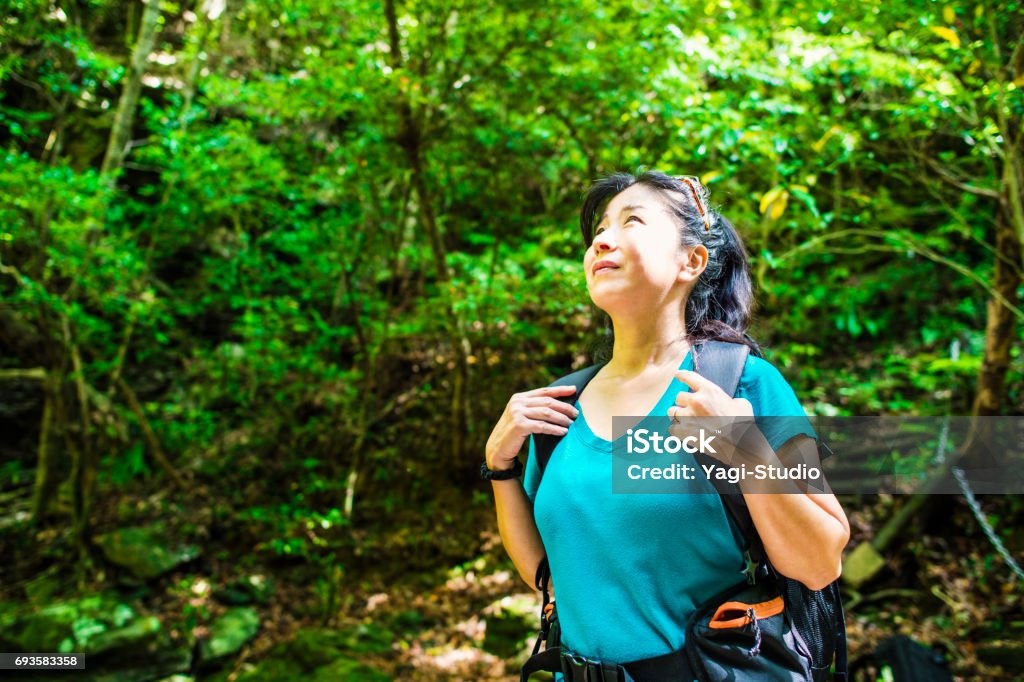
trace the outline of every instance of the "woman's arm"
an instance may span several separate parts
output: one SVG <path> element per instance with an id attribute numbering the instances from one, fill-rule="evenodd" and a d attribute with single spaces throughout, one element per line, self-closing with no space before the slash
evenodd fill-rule
<path id="1" fill-rule="evenodd" d="M 521 577 L 532 589 L 536 589 L 535 584 L 536 571 L 541 561 L 545 556 L 545 550 L 533 517 L 532 505 L 519 479 L 492 480 L 499 533 L 504 546 Z"/>
<path id="2" fill-rule="evenodd" d="M 758 481 L 748 474 L 740 483 L 741 491 L 769 559 L 779 572 L 802 583 L 810 589 L 821 589 L 840 576 L 843 550 L 848 542 L 850 533 L 848 521 L 838 501 L 825 484 L 823 493 L 807 493 L 793 481 L 766 480 Z M 748 472 L 760 464 L 787 469 L 801 463 L 821 469 L 815 441 L 805 434 L 791 438 L 775 452 L 759 429 L 753 427 L 754 411 L 749 400 L 729 396 L 717 385 L 695 372 L 680 369 L 675 375 L 690 387 L 690 392 L 680 392 L 668 415 L 674 418 L 693 417 L 736 417 L 734 438 L 725 437 L 726 443 L 733 441 L 736 448 L 728 453 L 720 452 L 716 457 L 731 465 L 746 464 Z M 824 483 L 824 476 L 813 484 Z"/>
<path id="3" fill-rule="evenodd" d="M 559 399 L 576 393 L 573 386 L 552 386 L 513 395 L 488 439 L 485 457 L 486 465 L 493 470 L 510 469 L 530 434 L 545 434 L 564 436 L 578 414 L 575 407 Z M 521 577 L 534 590 L 536 571 L 546 553 L 533 516 L 532 503 L 521 482 L 515 478 L 504 480 L 492 480 L 499 532 L 504 546 Z"/>
<path id="4" fill-rule="evenodd" d="M 850 538 L 849 523 L 836 497 L 825 487 L 826 492 L 810 493 L 801 491 L 794 481 L 758 481 L 747 478 L 739 485 L 770 562 L 783 575 L 799 581 L 812 590 L 822 589 L 841 575 L 842 553 Z M 799 435 L 782 446 L 776 455 L 760 456 L 757 462 L 787 468 L 802 464 L 820 469 L 816 442 L 807 435 Z M 766 440 L 759 452 L 772 453 Z M 754 462 L 747 460 L 747 468 L 751 469 Z"/>

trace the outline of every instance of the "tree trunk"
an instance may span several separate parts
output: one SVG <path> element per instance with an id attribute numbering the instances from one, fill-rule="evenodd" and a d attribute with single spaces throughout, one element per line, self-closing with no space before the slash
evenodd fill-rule
<path id="1" fill-rule="evenodd" d="M 412 183 L 418 199 L 421 222 L 427 234 L 434 259 L 438 282 L 443 286 L 450 285 L 450 275 L 446 261 L 446 251 L 426 183 L 423 153 L 422 131 L 413 113 L 411 105 L 404 93 L 400 93 L 398 105 L 401 123 L 397 141 L 404 150 L 412 172 Z M 449 305 L 444 308 L 447 329 L 455 361 L 450 411 L 449 466 L 458 466 L 463 454 L 466 432 L 470 422 L 469 407 L 470 382 L 468 358 L 471 354 L 471 348 L 460 318 L 455 310 Z M 397 73 L 403 68 L 400 39 L 394 0 L 386 0 L 385 9 L 388 26 L 391 68 Z"/>
<path id="2" fill-rule="evenodd" d="M 987 302 L 987 317 L 984 355 L 972 412 L 976 416 L 992 416 L 1000 414 L 1005 398 L 1005 376 L 1010 364 L 1010 353 L 1016 334 L 1015 316 L 1008 307 L 993 297 Z M 1017 304 L 1017 290 L 1021 283 L 1020 272 L 1017 265 L 1021 262 L 1021 244 L 1014 229 L 1011 217 L 1008 213 L 1009 202 L 1004 200 L 997 219 L 995 276 L 994 274 L 993 289 L 1012 305 Z"/>
<path id="3" fill-rule="evenodd" d="M 1012 214 L 1012 203 L 1005 194 L 1013 191 L 1014 184 L 1008 183 L 1004 187 L 1004 197 L 997 207 L 995 240 L 996 246 L 993 296 L 988 300 L 984 354 L 972 411 L 973 416 L 983 417 L 1000 415 L 1005 401 L 1005 377 L 1010 364 L 1010 352 L 1016 337 L 1016 317 L 1010 307 L 1017 304 L 1017 290 L 1021 283 L 1020 271 L 1017 264 L 1021 262 L 1022 251 Z M 947 470 L 935 479 L 927 482 L 915 494 L 909 497 L 871 541 L 855 548 L 847 558 L 851 570 L 844 572 L 844 581 L 856 587 L 875 576 L 885 565 L 880 553 L 904 532 L 913 518 L 919 515 L 923 523 L 936 514 L 949 515 L 952 511 L 955 497 L 928 493 L 952 480 Z M 992 466 L 991 454 L 984 445 L 992 441 L 989 431 L 992 425 L 985 420 L 976 420 L 962 447 L 962 459 L 949 465 L 961 465 L 967 468 Z"/>
<path id="4" fill-rule="evenodd" d="M 57 487 L 56 470 L 56 458 L 52 445 L 53 441 L 52 434 L 54 419 L 54 409 L 55 391 L 59 390 L 60 383 L 49 377 L 43 381 L 45 399 L 38 445 L 38 457 L 32 505 L 32 514 L 33 522 L 38 526 L 44 521 L 49 512 Z"/>
<path id="5" fill-rule="evenodd" d="M 144 0 L 145 9 L 140 25 L 129 68 L 111 132 L 101 170 L 102 175 L 114 174 L 122 168 L 134 119 L 147 61 L 154 47 L 160 15 L 159 0 Z"/>
<path id="6" fill-rule="evenodd" d="M 90 403 L 84 377 L 84 368 L 79 349 L 71 333 L 70 322 L 65 314 L 61 318 L 65 349 L 72 362 L 73 380 L 78 401 L 78 427 L 80 443 L 75 443 L 74 435 L 69 431 L 70 419 L 65 410 L 59 410 L 63 428 L 67 437 L 66 441 L 72 457 L 72 469 L 70 478 L 74 535 L 79 549 L 80 558 L 84 561 L 88 558 L 88 547 L 89 525 L 98 466 L 96 454 L 89 441 Z"/>

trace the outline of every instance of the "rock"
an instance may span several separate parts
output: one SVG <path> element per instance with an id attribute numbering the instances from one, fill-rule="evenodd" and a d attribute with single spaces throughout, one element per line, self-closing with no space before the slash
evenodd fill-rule
<path id="1" fill-rule="evenodd" d="M 239 607 L 230 609 L 210 626 L 210 636 L 201 642 L 201 659 L 204 663 L 224 658 L 239 651 L 245 644 L 257 634 L 260 624 L 260 618 L 258 613 L 255 609 L 248 607 Z"/>
<path id="2" fill-rule="evenodd" d="M 58 603 L 43 608 L 33 613 L 8 618 L 0 628 L 0 640 L 14 644 L 16 651 L 35 652 L 46 652 L 77 651 L 73 648 L 61 648 L 62 643 L 74 644 L 72 627 L 79 617 L 79 611 L 75 604 Z"/>
<path id="3" fill-rule="evenodd" d="M 192 660 L 191 651 L 174 647 L 158 619 L 150 614 L 140 614 L 117 593 L 112 591 L 37 608 L 29 604 L 20 604 L 0 620 L 0 645 L 10 651 L 63 652 L 85 652 L 87 670 L 75 672 L 74 678 L 80 682 L 150 682 L 188 671 Z M 39 682 L 65 682 L 68 673 L 38 671 L 30 677 Z"/>
<path id="4" fill-rule="evenodd" d="M 145 643 L 157 640 L 162 631 L 161 622 L 154 616 L 145 616 L 134 621 L 122 628 L 104 631 L 91 638 L 85 648 L 85 654 L 95 654 L 122 651 L 138 652 L 142 649 Z"/>
<path id="5" fill-rule="evenodd" d="M 77 671 L 72 675 L 76 682 L 152 682 L 157 679 L 163 682 L 192 682 L 192 678 L 183 675 L 189 670 L 192 658 L 191 653 L 186 650 L 161 649 L 153 652 L 139 652 L 143 657 L 86 657 L 86 669 Z M 29 676 L 25 675 L 21 679 L 33 682 L 67 682 L 69 675 L 68 671 L 53 672 L 39 671 Z"/>
<path id="6" fill-rule="evenodd" d="M 174 546 L 156 530 L 145 528 L 124 528 L 97 537 L 96 542 L 101 548 L 107 560 L 128 570 L 136 577 L 142 580 L 148 580 L 163 574 L 199 556 L 199 549 L 193 545 Z"/>
<path id="7" fill-rule="evenodd" d="M 56 652 L 82 652 L 89 655 L 143 652 L 163 635 L 160 621 L 154 615 L 140 616 L 114 593 L 104 593 L 69 602 L 52 604 L 28 613 L 9 615 L 0 625 L 0 642 L 12 645 L 19 651 Z"/>

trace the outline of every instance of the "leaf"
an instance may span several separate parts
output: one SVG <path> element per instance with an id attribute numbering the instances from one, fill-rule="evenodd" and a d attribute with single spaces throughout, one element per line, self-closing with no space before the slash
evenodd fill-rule
<path id="1" fill-rule="evenodd" d="M 766 192 L 762 197 L 761 196 L 759 211 L 762 214 L 766 213 L 768 209 L 782 191 L 783 191 L 781 187 L 776 187 Z"/>
<path id="2" fill-rule="evenodd" d="M 775 202 L 773 202 L 770 215 L 773 220 L 776 220 L 781 217 L 787 205 L 789 194 L 787 191 L 783 191 Z"/>
<path id="3" fill-rule="evenodd" d="M 827 142 L 835 133 L 838 128 L 833 127 L 828 130 L 816 141 L 812 145 L 812 149 L 816 152 L 821 152 Z"/>
<path id="4" fill-rule="evenodd" d="M 859 337 L 863 331 L 859 321 L 853 311 L 848 311 L 846 319 L 846 328 L 852 337 Z"/>
<path id="5" fill-rule="evenodd" d="M 794 197 L 804 203 L 815 217 L 820 219 L 821 215 L 818 209 L 814 198 L 805 186 L 790 186 L 790 191 Z"/>
<path id="6" fill-rule="evenodd" d="M 700 179 L 702 184 L 706 186 L 708 185 L 720 176 L 721 176 L 721 171 L 717 170 L 713 170 L 703 175 Z"/>
<path id="7" fill-rule="evenodd" d="M 766 193 L 762 197 L 760 203 L 760 213 L 764 215 L 767 211 L 772 220 L 777 220 L 784 212 L 788 202 L 789 193 L 784 187 L 776 187 Z"/>
<path id="8" fill-rule="evenodd" d="M 946 6 L 943 10 L 943 17 L 947 24 L 954 24 L 956 20 L 956 16 L 954 8 L 951 6 Z"/>
<path id="9" fill-rule="evenodd" d="M 947 27 L 936 27 L 929 27 L 932 32 L 950 42 L 955 48 L 959 48 L 961 43 L 959 38 L 955 31 Z"/>

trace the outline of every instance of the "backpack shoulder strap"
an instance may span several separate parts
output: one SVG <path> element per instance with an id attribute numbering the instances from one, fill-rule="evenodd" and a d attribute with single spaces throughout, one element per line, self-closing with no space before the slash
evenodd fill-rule
<path id="1" fill-rule="evenodd" d="M 734 396 L 738 388 L 749 351 L 749 347 L 743 344 L 715 341 L 699 343 L 694 350 L 694 367 L 697 372 L 723 389 L 729 396 Z"/>
<path id="2" fill-rule="evenodd" d="M 716 384 L 729 396 L 735 396 L 749 353 L 749 347 L 743 344 L 715 341 L 709 341 L 697 345 L 694 350 L 694 368 L 700 375 Z M 760 564 L 765 563 L 766 555 L 741 491 L 738 485 L 716 479 L 713 483 L 720 494 L 724 505 L 748 543 L 752 560 Z"/>
<path id="3" fill-rule="evenodd" d="M 606 363 L 600 363 L 582 369 L 560 378 L 550 384 L 551 387 L 574 385 L 577 393 L 557 399 L 572 405 L 586 386 Z M 537 459 L 537 464 L 542 475 L 553 451 L 563 436 L 558 436 L 551 434 L 533 434 L 535 450 L 534 454 Z"/>

